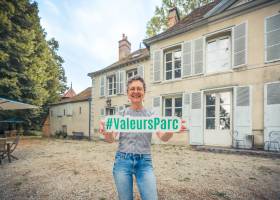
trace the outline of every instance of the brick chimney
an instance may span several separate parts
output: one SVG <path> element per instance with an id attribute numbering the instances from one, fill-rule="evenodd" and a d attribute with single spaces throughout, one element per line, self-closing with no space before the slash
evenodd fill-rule
<path id="1" fill-rule="evenodd" d="M 127 39 L 127 35 L 126 37 L 124 33 L 122 36 L 122 40 L 119 41 L 119 60 L 120 60 L 128 56 L 131 52 L 131 45 L 129 41 Z"/>
<path id="2" fill-rule="evenodd" d="M 180 20 L 178 11 L 176 7 L 174 7 L 169 10 L 168 19 L 168 28 L 172 27 L 173 26 Z"/>

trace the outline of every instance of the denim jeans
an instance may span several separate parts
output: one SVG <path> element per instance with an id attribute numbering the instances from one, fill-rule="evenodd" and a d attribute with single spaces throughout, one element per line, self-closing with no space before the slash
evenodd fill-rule
<path id="1" fill-rule="evenodd" d="M 157 200 L 157 196 L 156 179 L 153 170 L 151 155 L 149 154 L 139 154 L 127 153 L 117 152 L 115 157 L 115 161 L 113 170 L 113 174 L 118 194 L 120 200 L 133 200 L 133 175 L 135 176 L 139 192 L 142 200 Z"/>

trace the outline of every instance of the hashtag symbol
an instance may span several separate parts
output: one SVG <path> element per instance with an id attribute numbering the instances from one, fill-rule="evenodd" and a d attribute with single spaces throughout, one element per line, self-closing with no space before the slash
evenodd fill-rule
<path id="1" fill-rule="evenodd" d="M 112 126 L 112 118 L 108 118 L 107 121 L 106 126 L 106 130 L 110 130 Z"/>

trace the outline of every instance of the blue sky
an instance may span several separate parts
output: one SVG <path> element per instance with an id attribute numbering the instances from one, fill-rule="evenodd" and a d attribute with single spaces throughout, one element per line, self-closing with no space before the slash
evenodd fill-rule
<path id="1" fill-rule="evenodd" d="M 73 82 L 73 87 L 76 92 L 80 92 L 91 85 L 91 81 L 87 74 L 105 67 L 117 61 L 118 57 L 118 42 L 121 38 L 123 33 L 125 33 L 132 45 L 132 51 L 137 50 L 140 44 L 145 37 L 146 25 L 148 21 L 153 15 L 156 5 L 161 5 L 161 0 L 71 0 L 34 0 L 38 2 L 39 10 L 39 15 L 41 19 L 41 24 L 47 33 L 47 39 L 53 37 L 58 41 L 60 46 L 59 50 L 59 54 L 65 61 L 63 66 L 65 70 L 67 78 L 68 86 Z"/>

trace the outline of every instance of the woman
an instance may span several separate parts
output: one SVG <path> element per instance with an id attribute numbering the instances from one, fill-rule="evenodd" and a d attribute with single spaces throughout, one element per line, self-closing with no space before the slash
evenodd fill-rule
<path id="1" fill-rule="evenodd" d="M 154 175 L 151 156 L 151 143 L 152 133 L 122 133 L 121 131 L 119 138 L 119 146 L 115 157 L 115 161 L 113 171 L 114 178 L 118 194 L 120 200 L 133 200 L 133 175 L 135 176 L 139 192 L 142 200 L 156 200 L 157 196 L 156 179 Z M 144 117 L 149 117 L 154 114 L 152 112 L 144 108 L 142 104 L 146 89 L 145 83 L 142 77 L 137 76 L 130 79 L 127 84 L 127 92 L 128 98 L 132 105 L 119 114 L 123 116 Z M 118 134 L 114 133 L 107 133 L 104 129 L 104 121 L 100 121 L 100 131 L 104 136 L 105 140 L 108 142 L 113 142 Z M 165 142 L 169 140 L 173 136 L 173 132 L 156 132 L 159 139 Z M 185 130 L 185 128 L 182 124 L 181 131 Z"/>

